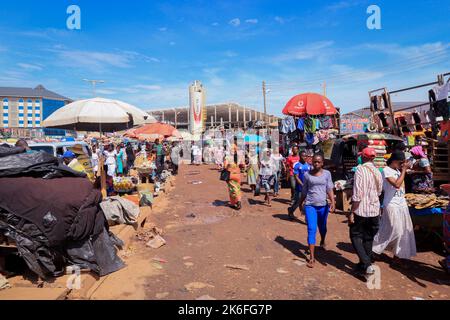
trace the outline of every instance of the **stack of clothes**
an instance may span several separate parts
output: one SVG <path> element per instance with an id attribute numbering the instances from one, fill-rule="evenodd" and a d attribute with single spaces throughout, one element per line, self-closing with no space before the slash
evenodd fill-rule
<path id="1" fill-rule="evenodd" d="M 126 266 L 117 255 L 117 249 L 124 244 L 110 232 L 106 218 L 100 207 L 102 199 L 101 192 L 93 187 L 92 183 L 87 179 L 85 174 L 74 171 L 60 163 L 58 159 L 44 152 L 26 153 L 22 148 L 12 148 L 4 144 L 0 149 L 0 235 L 5 236 L 16 244 L 18 252 L 31 270 L 43 279 L 64 275 L 66 265 L 75 265 L 84 270 L 90 270 L 102 276 L 116 271 Z"/>
<path id="2" fill-rule="evenodd" d="M 386 157 L 385 157 L 387 153 L 386 145 L 386 141 L 384 140 L 367 140 L 365 141 L 361 141 L 358 143 L 365 143 L 369 146 L 367 147 L 373 148 L 376 152 L 377 156 L 374 160 L 374 165 L 378 168 L 384 168 L 386 165 Z"/>

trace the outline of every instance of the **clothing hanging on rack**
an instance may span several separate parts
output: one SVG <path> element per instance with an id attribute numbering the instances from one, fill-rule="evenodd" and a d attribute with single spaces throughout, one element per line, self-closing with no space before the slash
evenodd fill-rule
<path id="1" fill-rule="evenodd" d="M 294 117 L 290 116 L 286 116 L 281 122 L 281 132 L 286 134 L 292 132 L 296 130 L 295 120 Z"/>
<path id="2" fill-rule="evenodd" d="M 304 118 L 300 118 L 297 123 L 297 129 L 301 131 L 305 131 L 304 120 Z"/>
<path id="3" fill-rule="evenodd" d="M 429 91 L 430 111 L 431 109 L 434 113 L 435 118 L 441 117 L 445 120 L 449 120 L 449 110 L 447 102 L 447 98 L 443 99 L 439 99 L 440 96 L 441 98 L 445 95 L 444 91 L 448 96 L 448 92 L 447 88 L 439 88 L 445 86 L 448 84 L 450 85 L 450 83 L 447 83 L 446 85 L 442 86 L 437 86 L 430 90 Z"/>
<path id="4" fill-rule="evenodd" d="M 421 125 L 421 118 L 418 112 L 415 112 L 412 114 L 415 125 L 416 123 L 415 129 L 416 127 L 416 131 L 423 131 L 423 127 Z"/>

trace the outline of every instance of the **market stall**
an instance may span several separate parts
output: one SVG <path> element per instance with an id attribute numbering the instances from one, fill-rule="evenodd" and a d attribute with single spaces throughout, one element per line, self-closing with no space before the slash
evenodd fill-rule
<path id="1" fill-rule="evenodd" d="M 304 146 L 309 152 L 311 157 L 316 152 L 323 152 L 326 158 L 331 157 L 331 152 L 332 140 L 336 138 L 338 133 L 338 117 L 339 111 L 327 97 L 314 93 L 307 93 L 294 96 L 284 107 L 283 112 L 286 116 L 280 123 L 280 137 L 282 149 L 285 156 L 287 155 L 290 148 L 294 143 L 298 143 Z"/>

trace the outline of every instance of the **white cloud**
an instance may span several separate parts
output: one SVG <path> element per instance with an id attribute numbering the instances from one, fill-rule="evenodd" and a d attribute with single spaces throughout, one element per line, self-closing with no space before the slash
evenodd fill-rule
<path id="1" fill-rule="evenodd" d="M 148 90 L 154 91 L 161 90 L 162 88 L 161 86 L 157 85 L 135 85 L 134 88 Z"/>
<path id="2" fill-rule="evenodd" d="M 159 31 L 164 32 L 168 30 L 168 28 L 166 27 L 162 27 L 158 29 Z"/>
<path id="3" fill-rule="evenodd" d="M 97 89 L 96 92 L 102 95 L 113 95 L 117 94 L 117 92 L 113 90 L 105 89 Z"/>
<path id="4" fill-rule="evenodd" d="M 238 56 L 238 53 L 235 52 L 230 50 L 228 50 L 224 52 L 224 55 L 230 58 Z"/>
<path id="5" fill-rule="evenodd" d="M 342 1 L 326 6 L 326 8 L 324 9 L 331 11 L 338 11 L 344 9 L 350 8 L 358 5 L 363 2 L 360 1 Z"/>
<path id="6" fill-rule="evenodd" d="M 332 46 L 335 43 L 332 41 L 319 41 L 299 47 L 292 49 L 288 52 L 279 55 L 272 59 L 273 62 L 282 62 L 298 60 L 307 60 L 319 58 L 325 54 L 324 50 Z"/>
<path id="7" fill-rule="evenodd" d="M 447 51 L 450 47 L 450 43 L 434 42 L 436 43 L 428 43 L 420 45 L 410 46 L 403 46 L 399 44 L 388 44 L 384 43 L 378 44 L 366 44 L 361 47 L 380 52 L 387 54 L 399 56 L 407 58 L 416 56 L 429 55 L 432 57 L 436 54 L 440 54 Z"/>
<path id="8" fill-rule="evenodd" d="M 277 16 L 274 18 L 275 21 L 281 24 L 284 24 L 285 23 L 285 19 L 281 17 Z"/>
<path id="9" fill-rule="evenodd" d="M 176 42 L 172 41 L 168 43 L 170 44 L 168 45 L 172 46 L 176 45 Z"/>
<path id="10" fill-rule="evenodd" d="M 248 19 L 247 18 L 246 23 L 253 24 L 257 24 L 258 23 L 258 19 Z"/>
<path id="11" fill-rule="evenodd" d="M 106 67 L 111 67 L 126 68 L 130 67 L 131 56 L 123 53 L 109 53 L 92 51 L 70 50 L 60 50 L 56 51 L 59 57 L 61 63 L 65 65 L 69 65 L 76 68 L 83 68 L 102 70 Z"/>
<path id="12" fill-rule="evenodd" d="M 238 27 L 241 23 L 240 19 L 239 18 L 235 18 L 231 20 L 230 19 L 229 24 L 235 27 Z"/>
<path id="13" fill-rule="evenodd" d="M 210 25 L 214 26 L 219 26 L 219 23 L 217 22 L 215 22 Z"/>
<path id="14" fill-rule="evenodd" d="M 19 63 L 17 64 L 20 68 L 28 70 L 39 71 L 40 71 L 44 69 L 39 65 L 30 64 L 26 63 Z"/>

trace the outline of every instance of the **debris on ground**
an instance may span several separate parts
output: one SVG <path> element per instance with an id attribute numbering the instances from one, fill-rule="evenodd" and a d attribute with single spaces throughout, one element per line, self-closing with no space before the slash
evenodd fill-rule
<path id="1" fill-rule="evenodd" d="M 214 288 L 214 286 L 212 285 L 200 282 L 192 282 L 188 284 L 187 284 L 184 286 L 186 290 L 191 291 L 207 288 Z"/>
<path id="2" fill-rule="evenodd" d="M 150 247 L 154 249 L 157 249 L 165 245 L 166 243 L 166 242 L 160 235 L 156 235 L 153 239 L 149 240 L 146 244 L 146 246 Z"/>
<path id="3" fill-rule="evenodd" d="M 187 184 L 198 185 L 202 184 L 204 182 L 200 181 L 194 180 L 192 181 L 188 181 Z"/>
<path id="4" fill-rule="evenodd" d="M 302 260 L 295 259 L 294 261 L 294 265 L 295 264 L 301 267 L 302 266 L 306 265 L 306 261 L 302 261 Z"/>
<path id="5" fill-rule="evenodd" d="M 159 263 L 156 262 L 152 262 L 151 264 L 155 269 L 162 270 L 163 268 L 163 266 Z"/>
<path id="6" fill-rule="evenodd" d="M 193 213 L 188 214 L 186 217 L 189 218 L 196 218 L 196 215 Z"/>
<path id="7" fill-rule="evenodd" d="M 236 270 L 242 270 L 249 271 L 250 269 L 250 268 L 244 265 L 227 265 L 229 264 L 225 265 L 226 268 Z"/>
<path id="8" fill-rule="evenodd" d="M 11 288 L 11 285 L 10 285 L 8 280 L 2 275 L 0 273 L 0 290 Z"/>
<path id="9" fill-rule="evenodd" d="M 168 261 L 164 259 L 158 257 L 154 257 L 153 259 L 152 257 L 152 261 L 158 262 L 161 263 L 168 263 Z"/>
<path id="10" fill-rule="evenodd" d="M 164 292 L 162 293 L 158 293 L 155 295 L 156 299 L 163 299 L 169 296 L 169 292 Z"/>
<path id="11" fill-rule="evenodd" d="M 186 262 L 183 264 L 187 267 L 191 267 L 194 266 L 194 263 L 190 262 Z"/>
<path id="12" fill-rule="evenodd" d="M 289 273 L 289 272 L 282 268 L 278 268 L 276 271 L 281 274 L 285 274 Z"/>
<path id="13" fill-rule="evenodd" d="M 424 298 L 420 297 L 412 297 L 413 300 L 426 300 Z"/>
<path id="14" fill-rule="evenodd" d="M 141 231 L 140 231 L 136 234 L 137 240 L 147 242 L 152 239 L 157 235 L 163 236 L 163 230 L 155 226 L 152 226 L 151 228 Z"/>
<path id="15" fill-rule="evenodd" d="M 184 258 L 183 256 L 183 260 L 189 260 L 193 258 L 189 256 L 185 256 Z"/>

